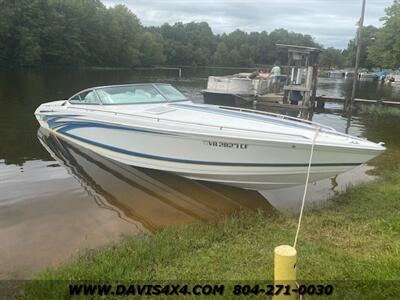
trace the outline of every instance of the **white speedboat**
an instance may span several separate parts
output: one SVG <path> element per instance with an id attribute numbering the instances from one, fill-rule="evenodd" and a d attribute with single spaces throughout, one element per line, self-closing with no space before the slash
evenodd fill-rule
<path id="1" fill-rule="evenodd" d="M 310 177 L 311 181 L 328 178 L 361 164 L 375 157 L 385 150 L 382 145 L 340 133 L 329 127 L 320 124 L 286 116 L 252 110 L 192 103 L 169 84 L 132 84 L 130 85 L 105 86 L 86 89 L 66 100 L 44 103 L 37 108 L 35 114 L 41 126 L 48 128 L 58 136 L 103 156 L 129 165 L 172 172 L 191 179 L 215 182 L 243 188 L 259 190 L 285 187 L 303 184 L 308 167 L 311 146 L 314 140 L 315 146 Z M 320 132 L 314 139 L 318 127 Z"/>

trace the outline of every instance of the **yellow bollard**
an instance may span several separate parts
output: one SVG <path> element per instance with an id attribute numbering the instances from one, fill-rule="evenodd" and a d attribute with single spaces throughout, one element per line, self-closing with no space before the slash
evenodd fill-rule
<path id="1" fill-rule="evenodd" d="M 297 253 L 296 249 L 291 246 L 286 245 L 282 245 L 275 248 L 274 253 L 274 275 L 275 285 L 283 285 L 284 287 L 279 293 L 273 297 L 274 300 L 289 299 L 296 299 L 298 294 L 292 292 L 293 289 L 297 289 L 296 282 L 296 273 Z M 279 288 L 275 288 L 276 293 Z M 290 285 L 290 288 L 286 287 Z"/>

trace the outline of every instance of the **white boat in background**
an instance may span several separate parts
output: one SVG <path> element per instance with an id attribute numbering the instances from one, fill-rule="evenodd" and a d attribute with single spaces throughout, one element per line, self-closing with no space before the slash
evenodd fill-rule
<path id="1" fill-rule="evenodd" d="M 346 72 L 345 71 L 337 70 L 331 70 L 333 71 L 328 71 L 328 77 L 331 78 L 341 79 L 345 77 Z"/>
<path id="2" fill-rule="evenodd" d="M 311 181 L 327 178 L 346 171 L 369 160 L 386 150 L 382 145 L 338 132 L 331 128 L 320 124 L 286 116 L 252 110 L 193 103 L 169 84 L 132 84 L 127 85 L 95 87 L 81 91 L 67 100 L 55 101 L 40 105 L 34 113 L 41 126 L 48 128 L 59 137 L 68 140 L 107 158 L 129 165 L 166 171 L 192 179 L 208 181 L 256 190 L 279 188 L 303 184 L 307 170 L 311 147 L 317 128 L 321 129 L 315 140 L 315 151 L 310 176 Z"/>
<path id="3" fill-rule="evenodd" d="M 400 86 L 400 74 L 395 74 L 397 75 L 393 75 L 393 81 L 390 83 L 394 86 Z"/>
<path id="4" fill-rule="evenodd" d="M 346 71 L 345 74 L 344 78 L 345 77 L 347 79 L 354 78 L 355 73 L 352 71 Z"/>
<path id="5" fill-rule="evenodd" d="M 376 73 L 366 71 L 364 72 L 359 73 L 359 79 L 362 80 L 375 80 L 379 78 L 376 75 Z"/>

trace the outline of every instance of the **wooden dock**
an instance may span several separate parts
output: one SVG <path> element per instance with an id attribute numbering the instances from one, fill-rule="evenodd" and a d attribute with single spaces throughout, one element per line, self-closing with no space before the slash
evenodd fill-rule
<path id="1" fill-rule="evenodd" d="M 270 94 L 260 95 L 258 96 L 256 102 L 258 106 L 263 106 L 267 108 L 283 109 L 288 110 L 296 111 L 297 110 L 307 110 L 311 108 L 301 105 L 294 105 L 287 103 L 283 103 L 284 94 L 283 96 L 283 94 L 269 93 Z"/>

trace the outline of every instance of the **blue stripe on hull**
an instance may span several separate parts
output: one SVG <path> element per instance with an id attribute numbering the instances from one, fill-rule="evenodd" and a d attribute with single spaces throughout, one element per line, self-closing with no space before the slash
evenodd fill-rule
<path id="1" fill-rule="evenodd" d="M 132 156 L 156 160 L 173 162 L 180 163 L 192 164 L 222 166 L 231 166 L 254 167 L 307 167 L 309 163 L 246 163 L 226 162 L 204 161 L 188 160 L 168 157 L 164 157 L 158 156 L 142 153 L 136 152 L 97 142 L 84 138 L 74 135 L 68 132 L 71 128 L 79 128 L 75 123 L 73 127 L 64 127 L 56 131 L 61 134 L 76 140 L 95 146 L 115 152 Z M 357 166 L 363 163 L 316 163 L 311 165 L 317 167 L 330 166 Z"/>
<path id="2" fill-rule="evenodd" d="M 91 127 L 113 129 L 117 129 L 131 131 L 136 131 L 148 133 L 176 136 L 175 134 L 158 131 L 132 127 L 131 126 L 117 125 L 112 123 L 91 121 L 87 121 L 83 119 L 78 119 L 79 115 L 50 115 L 52 116 L 47 116 L 43 120 L 47 122 L 48 126 L 52 129 L 61 132 L 66 132 L 72 129 L 79 128 L 85 128 Z M 65 121 L 58 121 L 64 118 L 68 118 L 71 120 Z"/>

